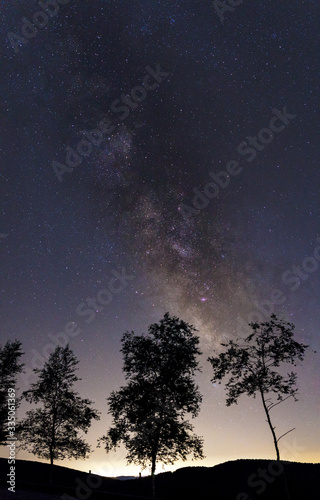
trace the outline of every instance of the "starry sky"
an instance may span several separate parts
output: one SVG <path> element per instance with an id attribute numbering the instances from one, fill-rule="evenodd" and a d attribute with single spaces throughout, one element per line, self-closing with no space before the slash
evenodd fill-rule
<path id="1" fill-rule="evenodd" d="M 82 396 L 91 398 L 102 413 L 101 422 L 94 422 L 87 437 L 94 450 L 88 461 L 63 461 L 63 465 L 107 475 L 138 474 L 139 467 L 125 467 L 125 449 L 108 455 L 94 447 L 111 423 L 105 398 L 124 383 L 119 340 L 125 331 L 146 332 L 149 325 L 160 320 L 167 311 L 196 326 L 201 342 L 201 372 L 196 378 L 203 396 L 202 413 L 193 421 L 196 432 L 204 437 L 206 459 L 183 465 L 211 465 L 240 458 L 274 458 L 272 439 L 259 401 L 243 396 L 238 405 L 226 408 L 224 387 L 211 385 L 212 372 L 207 359 L 222 342 L 250 331 L 248 322 L 267 320 L 271 311 L 296 324 L 296 339 L 319 351 L 320 308 L 319 153 L 319 61 L 320 5 L 317 0 L 249 1 L 224 10 L 214 1 L 138 0 L 61 0 L 58 11 L 44 17 L 37 1 L 13 0 L 1 2 L 0 45 L 1 68 L 0 89 L 1 218 L 0 223 L 1 319 L 1 342 L 18 338 L 23 344 L 26 374 L 18 379 L 21 391 L 36 380 L 29 371 L 46 357 L 53 339 L 68 335 L 70 346 L 80 361 L 78 388 Z M 299 402 L 288 401 L 273 411 L 278 433 L 297 428 L 280 442 L 283 459 L 308 462 L 320 462 L 319 414 L 319 355 L 308 351 L 299 371 Z M 32 455 L 20 451 L 19 458 L 35 459 Z M 174 470 L 184 464 L 180 462 L 163 470 Z M 19 409 L 19 417 L 30 407 L 26 404 Z"/>

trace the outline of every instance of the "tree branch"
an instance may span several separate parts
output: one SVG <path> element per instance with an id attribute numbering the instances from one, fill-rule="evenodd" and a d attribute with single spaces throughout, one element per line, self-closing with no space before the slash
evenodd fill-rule
<path id="1" fill-rule="evenodd" d="M 288 431 L 282 435 L 277 439 L 277 441 L 278 443 L 280 439 L 292 431 L 296 429 L 294 428 L 292 428 L 292 429 Z"/>
<path id="2" fill-rule="evenodd" d="M 271 403 L 273 404 L 269 405 L 268 410 L 269 410 L 281 403 L 285 401 L 289 398 L 293 396 L 291 395 L 290 395 L 285 398 L 280 400 L 276 403 Z"/>

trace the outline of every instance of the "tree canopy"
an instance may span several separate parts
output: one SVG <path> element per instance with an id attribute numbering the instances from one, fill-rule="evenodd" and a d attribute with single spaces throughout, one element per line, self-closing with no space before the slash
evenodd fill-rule
<path id="1" fill-rule="evenodd" d="M 201 353 L 198 347 L 199 339 L 194 333 L 194 327 L 181 320 L 166 313 L 161 321 L 150 326 L 147 335 L 136 335 L 132 332 L 123 334 L 121 351 L 124 359 L 123 371 L 128 384 L 113 392 L 108 399 L 110 412 L 113 417 L 113 425 L 100 441 L 104 443 L 107 452 L 124 443 L 127 450 L 127 462 L 138 464 L 145 468 L 150 465 L 152 477 L 154 475 L 157 461 L 167 464 L 173 464 L 178 458 L 185 460 L 191 452 L 195 458 L 203 458 L 202 439 L 192 433 L 194 427 L 185 418 L 188 413 L 192 418 L 198 415 L 202 398 L 194 381 L 195 372 L 199 370 L 197 358 Z"/>
<path id="2" fill-rule="evenodd" d="M 20 422 L 18 430 L 22 449 L 26 449 L 40 458 L 49 459 L 52 465 L 55 460 L 62 460 L 66 458 L 86 458 L 90 451 L 90 447 L 78 432 L 87 433 L 93 419 L 99 420 L 99 413 L 92 408 L 92 401 L 80 397 L 73 387 L 75 383 L 80 379 L 75 375 L 76 367 L 79 362 L 67 344 L 65 348 L 58 346 L 50 356 L 42 369 L 34 369 L 35 373 L 39 375 L 38 381 L 30 386 L 32 387 L 22 394 L 29 403 L 41 404 L 40 408 L 28 411 L 25 419 Z"/>

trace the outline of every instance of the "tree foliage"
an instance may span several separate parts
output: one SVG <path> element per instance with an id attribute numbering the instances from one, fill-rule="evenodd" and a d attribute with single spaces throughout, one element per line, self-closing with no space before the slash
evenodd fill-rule
<path id="1" fill-rule="evenodd" d="M 294 340 L 294 325 L 277 318 L 273 313 L 269 322 L 255 323 L 250 324 L 253 331 L 244 341 L 243 345 L 239 345 L 238 341 L 231 340 L 227 343 L 220 344 L 226 349 L 217 356 L 208 358 L 213 368 L 214 375 L 212 382 L 220 382 L 224 377 L 229 376 L 226 386 L 227 398 L 226 402 L 227 406 L 236 403 L 242 394 L 246 394 L 255 398 L 257 393 L 261 396 L 262 402 L 273 437 L 278 461 L 280 457 L 278 443 L 283 435 L 277 438 L 270 417 L 270 410 L 291 396 L 296 402 L 298 389 L 296 385 L 297 377 L 296 373 L 292 371 L 284 375 L 277 370 L 284 362 L 296 366 L 297 362 L 303 360 L 307 346 Z M 269 394 L 277 395 L 276 401 L 265 397 Z"/>
<path id="2" fill-rule="evenodd" d="M 16 375 L 22 371 L 24 364 L 19 362 L 21 356 L 24 354 L 21 349 L 21 342 L 17 340 L 13 341 L 8 341 L 2 348 L 0 345 L 0 444 L 5 444 L 7 432 L 6 431 L 6 425 L 8 413 L 7 401 L 8 395 L 8 389 L 15 389 L 16 383 Z M 16 408 L 18 405 L 18 399 L 16 399 Z"/>
<path id="3" fill-rule="evenodd" d="M 194 418 L 198 415 L 202 398 L 194 381 L 195 372 L 199 370 L 196 356 L 202 353 L 198 350 L 199 338 L 194 335 L 195 329 L 183 321 L 166 313 L 161 322 L 150 325 L 147 335 L 136 335 L 128 332 L 123 335 L 121 351 L 124 359 L 124 370 L 127 384 L 118 391 L 113 391 L 108 399 L 110 412 L 113 417 L 113 426 L 100 441 L 104 443 L 107 452 L 118 447 L 122 441 L 127 449 L 127 462 L 141 465 L 144 469 L 151 464 L 151 474 L 154 475 L 157 460 L 165 464 L 172 464 L 178 459 L 185 460 L 191 452 L 195 458 L 203 458 L 202 439 L 192 433 L 193 427 L 185 418 L 188 413 Z"/>
<path id="4" fill-rule="evenodd" d="M 58 346 L 50 356 L 43 368 L 34 370 L 39 376 L 38 382 L 31 384 L 31 388 L 22 394 L 29 403 L 41 404 L 40 408 L 28 411 L 25 419 L 20 422 L 18 430 L 22 449 L 26 449 L 40 458 L 50 459 L 51 464 L 56 460 L 62 460 L 66 458 L 86 458 L 91 448 L 79 434 L 80 431 L 87 433 L 93 419 L 99 420 L 99 413 L 91 407 L 92 401 L 80 397 L 73 387 L 75 383 L 80 379 L 75 375 L 76 367 L 79 362 L 67 344 L 65 348 Z"/>

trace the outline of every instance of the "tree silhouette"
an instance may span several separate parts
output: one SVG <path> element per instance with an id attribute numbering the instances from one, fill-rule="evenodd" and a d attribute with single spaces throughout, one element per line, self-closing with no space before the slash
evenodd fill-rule
<path id="1" fill-rule="evenodd" d="M 213 367 L 214 375 L 212 382 L 220 383 L 223 377 L 231 375 L 226 385 L 227 393 L 227 407 L 236 402 L 243 393 L 256 398 L 256 393 L 260 394 L 263 406 L 273 438 L 277 459 L 280 460 L 280 454 L 278 444 L 279 440 L 294 429 L 289 430 L 284 434 L 277 438 L 270 416 L 270 411 L 276 406 L 292 396 L 297 402 L 296 372 L 289 372 L 286 377 L 280 374 L 276 369 L 283 363 L 289 363 L 296 366 L 297 360 L 303 361 L 305 351 L 308 346 L 297 342 L 293 338 L 294 325 L 283 321 L 273 314 L 269 322 L 253 323 L 249 324 L 253 331 L 244 341 L 243 347 L 231 340 L 227 343 L 221 343 L 227 349 L 215 357 L 207 358 Z M 277 394 L 277 400 L 265 397 L 271 393 Z"/>
<path id="2" fill-rule="evenodd" d="M 93 419 L 100 419 L 98 412 L 91 407 L 92 403 L 89 399 L 82 399 L 73 388 L 75 382 L 81 380 L 75 375 L 76 367 L 79 362 L 68 345 L 62 349 L 59 345 L 50 356 L 42 369 L 33 369 L 39 376 L 39 380 L 31 386 L 29 390 L 22 394 L 29 403 L 40 403 L 43 407 L 28 411 L 25 419 L 20 422 L 18 429 L 22 449 L 26 449 L 40 458 L 49 459 L 52 467 L 54 461 L 69 458 L 86 458 L 90 451 L 90 447 L 83 438 L 79 436 L 79 431 L 87 433 Z"/>
<path id="3" fill-rule="evenodd" d="M 8 407 L 7 402 L 9 389 L 15 389 L 16 383 L 16 375 L 22 371 L 25 364 L 19 363 L 19 358 L 24 354 L 21 350 L 21 342 L 17 340 L 13 341 L 7 341 L 3 347 L 0 346 L 0 444 L 5 446 L 7 436 L 6 425 L 8 417 Z M 19 401 L 16 397 L 16 409 Z"/>
<path id="4" fill-rule="evenodd" d="M 202 353 L 198 350 L 199 338 L 194 335 L 195 328 L 176 317 L 170 317 L 167 312 L 161 322 L 150 325 L 147 335 L 137 335 L 127 332 L 122 337 L 122 349 L 125 377 L 128 383 L 117 392 L 113 391 L 108 399 L 110 412 L 113 417 L 113 427 L 98 441 L 104 443 L 107 452 L 117 448 L 121 442 L 126 446 L 128 463 L 138 464 L 145 468 L 151 465 L 151 472 L 154 497 L 155 495 L 155 473 L 157 461 L 167 464 L 172 464 L 178 459 L 186 460 L 188 454 L 193 453 L 194 458 L 203 458 L 202 439 L 192 433 L 193 427 L 184 417 L 189 413 L 193 418 L 198 415 L 202 398 L 193 380 L 195 371 L 199 370 L 196 356 Z"/>

